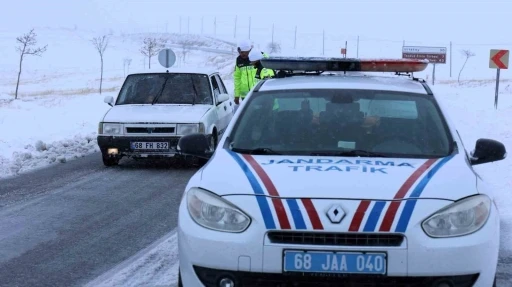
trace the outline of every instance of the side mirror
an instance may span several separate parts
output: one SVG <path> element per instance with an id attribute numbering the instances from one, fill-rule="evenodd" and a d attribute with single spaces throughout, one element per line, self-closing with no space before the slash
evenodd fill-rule
<path id="1" fill-rule="evenodd" d="M 213 152 L 210 145 L 210 141 L 207 135 L 200 133 L 194 133 L 196 134 L 191 134 L 183 136 L 179 139 L 177 147 L 178 153 L 182 155 L 186 155 L 198 157 L 208 159 L 213 155 Z"/>
<path id="2" fill-rule="evenodd" d="M 114 99 L 112 96 L 105 96 L 104 101 L 106 103 L 112 107 L 113 107 Z"/>
<path id="3" fill-rule="evenodd" d="M 217 96 L 219 103 L 221 103 L 229 100 L 230 98 L 229 94 L 220 94 Z"/>
<path id="4" fill-rule="evenodd" d="M 500 142 L 495 140 L 489 139 L 478 139 L 476 143 L 475 148 L 471 153 L 471 158 L 470 160 L 472 165 L 476 165 L 481 164 L 502 160 L 506 158 L 506 150 L 504 145 Z"/>

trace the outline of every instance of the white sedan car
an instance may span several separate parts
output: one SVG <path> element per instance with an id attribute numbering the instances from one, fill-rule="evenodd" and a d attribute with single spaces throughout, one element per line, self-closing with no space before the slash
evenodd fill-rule
<path id="1" fill-rule="evenodd" d="M 102 154 L 103 163 L 107 166 L 117 165 L 122 157 L 143 158 L 166 158 L 175 157 L 177 144 L 181 136 L 193 133 L 201 133 L 209 136 L 211 142 L 214 147 L 222 135 L 233 116 L 235 105 L 228 92 L 218 72 L 204 69 L 172 69 L 168 71 L 145 73 L 134 73 L 127 76 L 116 100 L 111 96 L 105 96 L 105 102 L 113 107 L 101 118 L 97 140 Z"/>
<path id="2" fill-rule="evenodd" d="M 500 219 L 492 191 L 474 170 L 472 166 L 505 159 L 505 145 L 490 139 L 479 139 L 472 153 L 468 153 L 455 127 L 428 86 L 424 81 L 399 73 L 394 77 L 351 75 L 351 71 L 374 72 L 411 72 L 424 70 L 428 63 L 409 60 L 368 61 L 349 59 L 313 59 L 275 58 L 262 61 L 263 65 L 278 71 L 278 77 L 263 81 L 253 89 L 236 113 L 226 132 L 215 149 L 210 149 L 205 135 L 195 134 L 183 137 L 178 144 L 181 153 L 211 159 L 189 181 L 180 205 L 178 229 L 180 286 L 234 287 L 241 286 L 367 286 L 489 287 L 494 285 L 500 243 Z M 317 71 L 345 71 L 349 73 L 325 75 Z M 279 111 L 272 110 L 275 99 L 279 104 Z"/>

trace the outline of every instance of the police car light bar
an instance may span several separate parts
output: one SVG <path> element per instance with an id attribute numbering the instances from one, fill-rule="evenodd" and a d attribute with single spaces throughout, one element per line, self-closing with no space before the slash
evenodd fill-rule
<path id="1" fill-rule="evenodd" d="M 328 71 L 333 72 L 337 71 L 342 72 L 389 72 L 404 73 L 419 72 L 425 70 L 428 65 L 428 60 L 400 59 L 366 59 L 344 58 L 328 58 L 318 57 L 314 58 L 296 57 L 271 57 L 261 59 L 261 63 L 264 67 L 269 69 L 286 71 L 323 72 Z"/>

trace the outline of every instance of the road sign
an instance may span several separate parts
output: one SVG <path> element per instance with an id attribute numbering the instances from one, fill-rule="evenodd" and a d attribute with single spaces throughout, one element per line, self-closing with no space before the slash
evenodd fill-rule
<path id="1" fill-rule="evenodd" d="M 489 64 L 489 68 L 494 69 L 508 69 L 509 61 L 509 50 L 505 50 L 491 49 L 490 52 Z"/>
<path id="2" fill-rule="evenodd" d="M 496 110 L 497 109 L 498 103 L 499 88 L 500 72 L 501 69 L 508 69 L 509 61 L 509 50 L 490 49 L 490 53 L 489 64 L 489 68 L 497 70 L 496 83 L 495 96 L 495 100 L 494 104 Z"/>
<path id="3" fill-rule="evenodd" d="M 427 59 L 430 63 L 437 64 L 446 64 L 446 57 L 447 51 L 446 47 L 434 47 L 412 46 L 403 46 L 402 51 L 402 58 L 407 59 L 417 59 L 422 60 Z"/>
<path id="4" fill-rule="evenodd" d="M 170 68 L 171 67 L 175 64 L 176 60 L 176 56 L 172 49 L 167 48 L 169 49 L 164 49 L 159 52 L 158 56 L 158 60 L 160 64 L 166 68 Z"/>
<path id="5" fill-rule="evenodd" d="M 346 55 L 346 50 L 347 52 L 346 48 L 341 48 L 341 53 L 342 55 Z"/>

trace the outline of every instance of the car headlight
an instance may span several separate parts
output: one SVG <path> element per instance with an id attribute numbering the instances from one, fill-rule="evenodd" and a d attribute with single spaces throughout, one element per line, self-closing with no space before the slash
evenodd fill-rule
<path id="1" fill-rule="evenodd" d="M 422 224 L 423 230 L 431 237 L 437 237 L 441 238 L 446 237 L 453 237 L 467 235 L 475 232 L 484 226 L 490 214 L 491 201 L 489 197 L 485 195 L 476 195 L 456 202 L 440 210 L 425 220 Z"/>
<path id="2" fill-rule="evenodd" d="M 196 133 L 198 133 L 199 129 L 199 124 L 178 124 L 177 127 L 177 134 L 182 135 L 186 135 Z"/>
<path id="3" fill-rule="evenodd" d="M 236 233 L 237 232 L 242 232 L 247 229 L 251 222 L 250 216 L 248 216 L 238 208 L 229 202 L 214 194 L 205 190 L 197 188 L 191 188 L 187 194 L 187 204 L 189 213 L 195 222 L 203 227 L 219 231 Z"/>
<path id="4" fill-rule="evenodd" d="M 102 129 L 103 134 L 115 135 L 116 134 L 122 134 L 122 126 L 121 124 L 105 123 L 103 125 L 103 131 Z"/>

